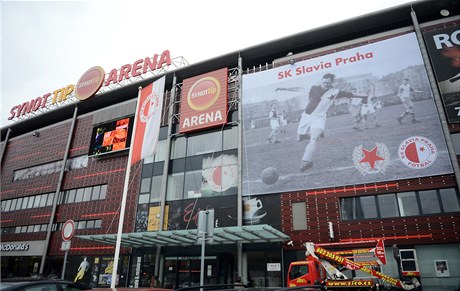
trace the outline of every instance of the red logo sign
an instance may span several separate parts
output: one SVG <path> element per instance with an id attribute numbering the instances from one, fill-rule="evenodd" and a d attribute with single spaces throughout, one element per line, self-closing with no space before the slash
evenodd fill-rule
<path id="1" fill-rule="evenodd" d="M 216 101 L 220 95 L 220 83 L 216 78 L 212 77 L 205 77 L 200 79 L 192 85 L 192 87 L 188 93 L 187 98 L 188 105 L 193 109 L 198 111 L 207 109 L 213 105 Z"/>
<path id="2" fill-rule="evenodd" d="M 425 137 L 419 136 L 414 136 L 406 139 L 400 144 L 398 154 L 399 152 L 399 158 L 403 164 L 410 168 L 415 169 L 422 169 L 426 168 L 430 166 L 435 162 L 437 155 L 437 149 L 434 143 L 429 139 Z"/>
<path id="3" fill-rule="evenodd" d="M 104 78 L 105 72 L 103 68 L 99 66 L 95 66 L 87 70 L 81 77 L 77 83 L 75 88 L 75 96 L 81 101 L 89 98 L 95 95 L 99 90 L 104 82 Z"/>
<path id="4" fill-rule="evenodd" d="M 183 84 L 181 108 L 180 133 L 183 133 L 199 129 L 207 128 L 224 124 L 227 122 L 227 88 L 228 84 L 227 80 L 228 72 L 227 68 L 219 70 L 184 80 Z"/>

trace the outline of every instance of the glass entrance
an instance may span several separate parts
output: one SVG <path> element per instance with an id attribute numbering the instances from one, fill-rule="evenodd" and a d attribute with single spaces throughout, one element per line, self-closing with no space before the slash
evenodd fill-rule
<path id="1" fill-rule="evenodd" d="M 163 280 L 164 284 L 164 288 L 179 288 L 183 287 L 196 286 L 200 284 L 201 264 L 201 257 L 166 257 L 165 260 L 164 276 Z M 218 280 L 217 271 L 217 257 L 213 256 L 206 256 L 204 263 L 204 285 L 217 284 Z"/>

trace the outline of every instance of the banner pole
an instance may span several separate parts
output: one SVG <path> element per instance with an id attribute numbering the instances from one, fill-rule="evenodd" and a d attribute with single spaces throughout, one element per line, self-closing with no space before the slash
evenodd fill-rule
<path id="1" fill-rule="evenodd" d="M 114 258 L 114 262 L 113 267 L 111 281 L 111 287 L 109 288 L 115 289 L 118 266 L 119 255 L 121 246 L 121 242 L 125 211 L 126 205 L 129 182 L 132 155 L 133 151 L 133 144 L 131 144 L 130 147 L 127 163 L 127 168 L 125 173 L 125 177 L 122 198 L 120 211 L 116 243 Z M 137 115 L 140 105 L 140 101 L 139 103 L 142 87 L 138 87 L 138 95 L 136 109 L 135 114 Z M 135 115 L 132 136 L 135 137 L 136 131 L 136 127 L 138 120 L 137 116 Z M 133 139 L 132 137 L 131 143 L 133 143 Z"/>
<path id="2" fill-rule="evenodd" d="M 238 182 L 237 205 L 237 226 L 241 227 L 242 225 L 243 208 L 242 207 L 243 200 L 242 199 L 242 169 L 243 153 L 242 149 L 243 145 L 242 136 L 243 127 L 242 116 L 242 76 L 243 72 L 242 63 L 242 58 L 239 54 L 238 61 Z M 246 283 L 246 274 L 243 274 L 243 260 L 242 243 L 238 241 L 237 246 L 237 278 L 242 278 Z"/>

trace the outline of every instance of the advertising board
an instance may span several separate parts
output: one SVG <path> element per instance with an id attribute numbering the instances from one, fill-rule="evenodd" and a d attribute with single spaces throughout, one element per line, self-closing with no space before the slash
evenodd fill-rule
<path id="1" fill-rule="evenodd" d="M 416 37 L 413 32 L 362 46 L 243 76 L 242 102 L 243 112 L 243 195 L 265 194 L 380 182 L 452 173 L 452 168 L 432 92 Z"/>
<path id="2" fill-rule="evenodd" d="M 119 119 L 111 121 L 96 125 L 93 128 L 89 150 L 89 156 L 93 156 L 103 154 L 111 153 L 117 151 L 124 150 L 128 149 L 131 141 L 131 137 L 133 125 L 133 117 L 124 117 Z"/>
<path id="3" fill-rule="evenodd" d="M 208 128 L 225 124 L 227 122 L 228 100 L 228 69 L 224 68 L 215 71 L 183 80 L 180 115 L 180 133 L 184 133 L 202 129 Z"/>
<path id="4" fill-rule="evenodd" d="M 425 32 L 424 35 L 426 44 L 441 94 L 447 117 L 450 123 L 460 123 L 460 25 L 439 29 L 433 31 Z"/>

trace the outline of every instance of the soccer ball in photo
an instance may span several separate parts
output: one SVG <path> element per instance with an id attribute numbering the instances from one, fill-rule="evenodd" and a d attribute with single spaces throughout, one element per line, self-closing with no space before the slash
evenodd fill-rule
<path id="1" fill-rule="evenodd" d="M 272 167 L 268 167 L 264 169 L 261 174 L 261 178 L 264 183 L 268 185 L 271 185 L 277 182 L 279 177 L 279 174 L 276 168 Z"/>

